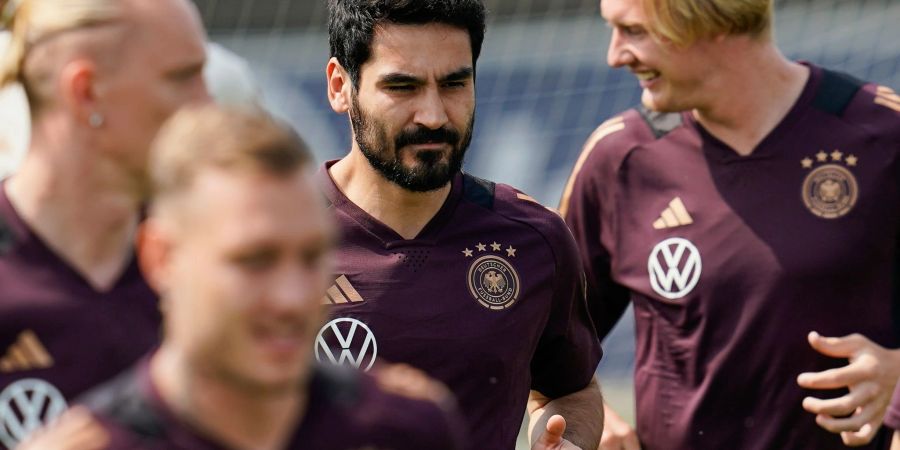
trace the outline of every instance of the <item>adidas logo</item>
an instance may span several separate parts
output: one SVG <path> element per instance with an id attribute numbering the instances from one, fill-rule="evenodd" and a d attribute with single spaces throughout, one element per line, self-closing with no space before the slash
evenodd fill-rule
<path id="1" fill-rule="evenodd" d="M 896 111 L 900 112 L 900 97 L 892 89 L 882 86 L 878 86 L 876 94 L 875 103 L 892 109 Z"/>
<path id="2" fill-rule="evenodd" d="M 693 223 L 693 220 L 679 196 L 677 197 L 671 201 L 666 209 L 662 212 L 661 217 L 654 221 L 653 228 L 658 230 L 688 225 Z"/>
<path id="3" fill-rule="evenodd" d="M 32 330 L 26 330 L 20 333 L 16 341 L 9 347 L 7 351 L 0 360 L 0 373 L 8 373 L 19 371 L 48 368 L 54 365 L 53 359 Z"/>
<path id="4" fill-rule="evenodd" d="M 355 288 L 350 283 L 345 275 L 342 275 L 334 281 L 336 282 L 327 290 L 327 294 L 322 299 L 322 304 L 336 304 L 357 303 L 364 302 L 364 300 Z"/>

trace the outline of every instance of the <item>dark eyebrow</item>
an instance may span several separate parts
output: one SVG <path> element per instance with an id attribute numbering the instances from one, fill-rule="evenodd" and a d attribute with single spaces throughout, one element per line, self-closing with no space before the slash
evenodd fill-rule
<path id="1" fill-rule="evenodd" d="M 196 62 L 189 65 L 178 68 L 171 70 L 167 73 L 168 76 L 178 78 L 187 78 L 196 74 L 202 73 L 206 63 L 205 59 L 202 61 Z"/>
<path id="2" fill-rule="evenodd" d="M 464 67 L 445 76 L 439 81 L 442 82 L 452 82 L 466 80 L 471 78 L 474 76 L 474 72 L 473 68 L 469 67 Z"/>
<path id="3" fill-rule="evenodd" d="M 422 85 L 426 82 L 420 78 L 411 75 L 400 73 L 392 73 L 382 76 L 379 81 L 379 84 L 405 84 Z"/>
<path id="4" fill-rule="evenodd" d="M 381 77 L 378 84 L 401 84 L 416 85 L 418 86 L 423 85 L 427 82 L 421 78 L 412 75 L 401 73 L 390 73 Z M 465 67 L 452 72 L 438 80 L 440 83 L 459 81 L 470 79 L 474 76 L 474 70 L 470 67 Z"/>

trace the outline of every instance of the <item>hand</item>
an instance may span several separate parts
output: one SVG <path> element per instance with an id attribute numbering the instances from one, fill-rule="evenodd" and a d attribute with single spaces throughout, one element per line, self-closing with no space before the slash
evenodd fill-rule
<path id="1" fill-rule="evenodd" d="M 850 363 L 846 366 L 814 373 L 801 373 L 796 380 L 801 387 L 809 389 L 828 389 L 849 388 L 848 394 L 838 398 L 825 400 L 813 397 L 803 398 L 803 408 L 816 415 L 817 424 L 828 431 L 840 434 L 844 443 L 849 446 L 865 445 L 872 440 L 881 426 L 886 409 L 889 404 L 900 373 L 900 352 L 883 348 L 861 335 L 855 334 L 839 338 L 822 336 L 812 331 L 808 336 L 809 343 L 818 352 L 834 358 L 847 358 Z"/>
<path id="2" fill-rule="evenodd" d="M 63 413 L 57 420 L 36 431 L 18 446 L 16 450 L 105 450 L 109 444 L 109 437 L 107 433 L 88 411 L 80 407 L 75 407 Z"/>
<path id="3" fill-rule="evenodd" d="M 614 411 L 604 403 L 604 427 L 599 450 L 641 450 L 636 431 Z"/>
<path id="4" fill-rule="evenodd" d="M 546 429 L 537 441 L 534 442 L 531 448 L 533 450 L 583 450 L 562 437 L 566 428 L 566 422 L 562 415 L 553 415 L 547 422 Z"/>

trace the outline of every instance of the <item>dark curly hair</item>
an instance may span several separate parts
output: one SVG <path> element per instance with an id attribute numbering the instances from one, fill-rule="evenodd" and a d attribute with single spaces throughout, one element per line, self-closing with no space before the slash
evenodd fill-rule
<path id="1" fill-rule="evenodd" d="M 377 25 L 384 23 L 399 24 L 425 24 L 436 23 L 445 24 L 467 30 L 469 34 L 473 59 L 473 64 L 479 57 L 485 32 L 485 8 L 481 0 L 328 0 L 329 14 L 329 40 L 331 56 L 335 57 L 349 74 L 355 87 L 359 87 L 360 67 L 371 57 L 371 44 Z"/>

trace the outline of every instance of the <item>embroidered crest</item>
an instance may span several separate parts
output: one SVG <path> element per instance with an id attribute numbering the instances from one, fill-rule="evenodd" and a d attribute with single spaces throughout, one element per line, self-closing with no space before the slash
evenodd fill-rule
<path id="1" fill-rule="evenodd" d="M 507 257 L 514 258 L 517 250 L 510 245 L 505 250 L 501 244 L 495 242 L 489 245 L 480 243 L 475 246 L 476 250 L 465 249 L 462 253 L 467 258 L 475 257 L 475 252 L 489 253 L 476 258 L 470 266 L 467 275 L 467 282 L 471 294 L 481 305 L 492 310 L 502 310 L 508 308 L 518 299 L 520 288 L 520 280 L 517 272 L 511 263 L 502 257 L 494 253 L 505 251 Z"/>
<path id="2" fill-rule="evenodd" d="M 858 199 L 859 190 L 855 175 L 847 168 L 856 166 L 859 160 L 856 156 L 850 155 L 845 158 L 843 153 L 835 149 L 830 155 L 821 150 L 816 156 L 816 162 L 821 163 L 818 167 L 813 168 L 813 160 L 809 157 L 801 161 L 803 168 L 812 170 L 804 180 L 802 187 L 802 197 L 805 205 L 814 215 L 826 219 L 834 219 L 842 217 L 851 211 Z"/>

